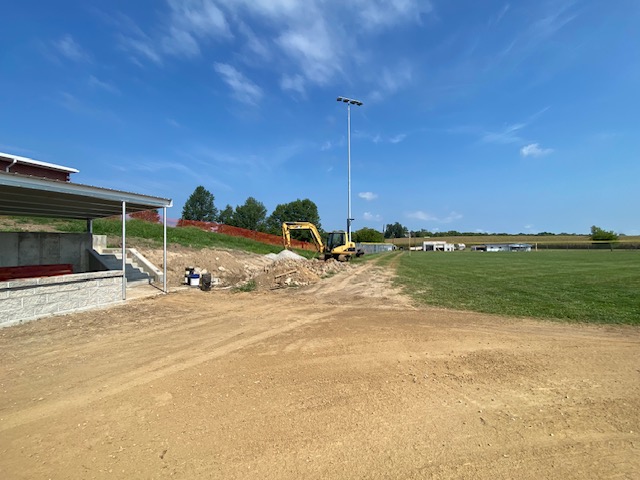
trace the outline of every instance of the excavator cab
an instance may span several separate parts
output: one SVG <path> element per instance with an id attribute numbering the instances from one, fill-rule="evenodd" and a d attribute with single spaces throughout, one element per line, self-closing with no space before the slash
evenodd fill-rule
<path id="1" fill-rule="evenodd" d="M 327 251 L 331 252 L 337 247 L 346 245 L 348 241 L 347 237 L 346 232 L 337 231 L 335 232 L 330 232 L 327 237 L 326 243 L 326 247 Z"/>

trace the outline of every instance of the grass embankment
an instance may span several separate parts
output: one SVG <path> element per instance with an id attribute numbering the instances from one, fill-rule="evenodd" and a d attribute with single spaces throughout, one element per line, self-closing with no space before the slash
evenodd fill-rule
<path id="1" fill-rule="evenodd" d="M 640 324 L 640 251 L 545 251 L 541 252 L 502 252 L 498 253 L 456 252 L 451 253 L 427 252 L 402 253 L 398 270 L 398 280 L 415 299 L 425 304 L 495 314 L 555 319 L 578 322 Z"/>
<path id="2" fill-rule="evenodd" d="M 246 251 L 258 254 L 279 253 L 284 247 L 261 243 L 250 239 L 209 232 L 192 227 L 183 227 L 179 228 L 167 227 L 167 243 L 196 248 L 221 248 Z M 131 246 L 138 244 L 161 247 L 163 243 L 163 225 L 130 218 L 126 223 L 127 243 Z M 29 226 L 28 231 L 37 231 L 39 225 L 62 232 L 86 232 L 86 221 L 51 219 L 32 217 L 12 217 L 12 231 L 21 230 L 15 226 L 23 224 Z M 121 235 L 122 225 L 120 220 L 106 219 L 98 219 L 93 222 L 93 230 L 94 234 L 118 238 L 118 243 Z M 299 254 L 309 258 L 313 257 L 317 252 L 311 251 L 294 250 Z"/>

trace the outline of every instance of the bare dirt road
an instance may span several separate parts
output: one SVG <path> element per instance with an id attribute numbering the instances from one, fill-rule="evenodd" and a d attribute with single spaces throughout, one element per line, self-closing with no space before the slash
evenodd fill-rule
<path id="1" fill-rule="evenodd" d="M 390 287 L 390 269 L 367 264 L 338 273 L 311 286 L 249 293 L 187 291 L 132 302 L 112 309 L 47 319 L 0 330 L 0 479 L 182 478 L 258 479 L 361 478 L 581 478 L 640 478 L 640 332 L 637 328 L 570 325 L 416 307 Z"/>

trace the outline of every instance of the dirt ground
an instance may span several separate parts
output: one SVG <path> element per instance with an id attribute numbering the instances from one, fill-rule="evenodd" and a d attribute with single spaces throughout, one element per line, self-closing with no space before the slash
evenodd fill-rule
<path id="1" fill-rule="evenodd" d="M 390 285 L 392 269 L 368 263 L 322 276 L 309 285 L 292 288 L 265 288 L 249 293 L 187 289 L 167 295 L 133 301 L 110 309 L 51 318 L 0 330 L 0 479 L 182 478 L 251 479 L 367 478 L 560 479 L 640 478 L 640 329 L 629 327 L 569 325 L 414 306 Z"/>

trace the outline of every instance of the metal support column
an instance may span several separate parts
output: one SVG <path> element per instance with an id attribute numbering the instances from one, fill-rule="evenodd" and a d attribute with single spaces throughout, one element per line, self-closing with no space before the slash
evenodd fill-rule
<path id="1" fill-rule="evenodd" d="M 350 139 L 351 133 L 350 110 L 350 103 L 347 103 L 348 113 L 348 206 L 347 227 L 347 231 L 348 241 L 351 242 L 351 224 L 352 220 L 351 205 L 351 143 Z"/>
<path id="2" fill-rule="evenodd" d="M 167 288 L 167 211 L 166 207 L 163 207 L 163 290 L 165 294 L 168 293 Z"/>
<path id="3" fill-rule="evenodd" d="M 122 300 L 126 300 L 126 287 L 127 283 L 126 276 L 126 202 L 122 200 L 122 272 Z"/>

